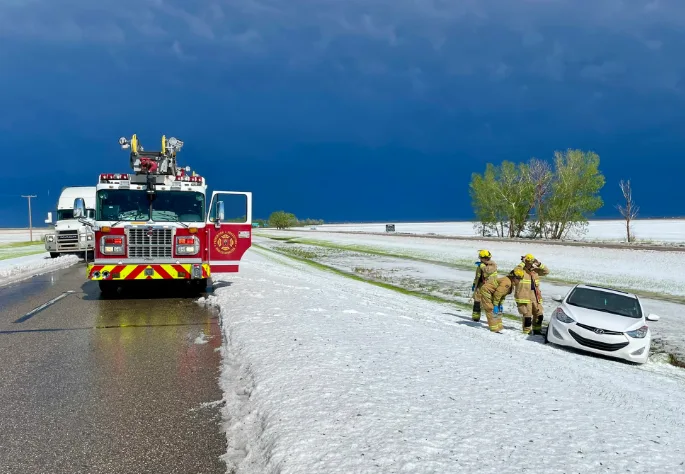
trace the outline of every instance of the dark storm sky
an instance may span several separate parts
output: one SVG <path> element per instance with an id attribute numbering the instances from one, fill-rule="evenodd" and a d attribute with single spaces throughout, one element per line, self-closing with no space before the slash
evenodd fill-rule
<path id="1" fill-rule="evenodd" d="M 206 176 L 213 189 L 252 190 L 257 218 L 278 209 L 331 221 L 468 219 L 472 216 L 468 194 L 469 176 L 490 161 L 552 158 L 554 151 L 572 147 L 597 151 L 606 180 L 602 216 L 615 216 L 619 179 L 632 179 L 643 216 L 685 215 L 679 191 L 685 168 L 685 2 L 673 0 L 481 0 L 477 1 L 437 0 L 218 0 L 214 1 L 122 0 L 0 0 L 0 139 L 5 183 L 0 190 L 0 226 L 26 226 L 26 201 L 18 195 L 34 193 L 34 221 L 42 222 L 45 212 L 52 209 L 63 185 L 94 185 L 99 172 L 128 172 L 128 156 L 116 145 L 119 136 L 137 133 L 148 149 L 155 148 L 163 132 L 186 141 L 180 159 Z"/>

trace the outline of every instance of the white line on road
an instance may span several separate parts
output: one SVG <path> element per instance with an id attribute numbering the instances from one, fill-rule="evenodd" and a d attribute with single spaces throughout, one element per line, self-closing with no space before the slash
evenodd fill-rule
<path id="1" fill-rule="evenodd" d="M 22 323 L 29 319 L 37 313 L 54 304 L 60 300 L 71 294 L 75 292 L 74 290 L 69 290 L 41 305 L 37 307 L 30 311 L 20 318 L 14 321 L 14 323 Z"/>

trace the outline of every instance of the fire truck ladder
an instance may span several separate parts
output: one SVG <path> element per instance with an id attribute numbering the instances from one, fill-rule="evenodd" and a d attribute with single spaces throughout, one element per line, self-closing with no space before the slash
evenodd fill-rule
<path id="1" fill-rule="evenodd" d="M 176 153 L 183 147 L 183 142 L 172 136 L 167 142 L 166 136 L 162 136 L 161 151 L 145 151 L 135 133 L 130 140 L 124 137 L 119 138 L 119 143 L 123 149 L 130 149 L 130 164 L 136 175 L 168 175 L 175 176 L 177 173 L 177 168 Z"/>

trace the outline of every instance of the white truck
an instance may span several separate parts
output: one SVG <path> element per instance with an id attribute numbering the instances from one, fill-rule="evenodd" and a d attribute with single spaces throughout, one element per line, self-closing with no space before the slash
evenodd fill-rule
<path id="1" fill-rule="evenodd" d="M 94 221 L 95 215 L 96 186 L 81 186 L 77 187 L 67 187 L 62 190 L 57 206 L 57 219 L 53 232 L 46 234 L 44 238 L 45 248 L 53 259 L 62 254 L 77 254 L 86 258 L 94 253 L 94 233 L 91 227 L 80 222 L 73 214 L 75 199 L 82 198 L 85 202 L 85 214 L 83 218 Z M 46 224 L 52 224 L 52 214 L 50 211 L 46 220 Z"/>

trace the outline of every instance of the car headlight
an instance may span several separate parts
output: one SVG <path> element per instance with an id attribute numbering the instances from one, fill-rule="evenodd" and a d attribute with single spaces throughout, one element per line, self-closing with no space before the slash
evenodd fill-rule
<path id="1" fill-rule="evenodd" d="M 559 321 L 563 323 L 569 324 L 575 322 L 575 320 L 565 313 L 561 308 L 557 308 L 554 312 L 554 317 Z"/>
<path id="2" fill-rule="evenodd" d="M 627 335 L 633 338 L 645 338 L 648 332 L 648 326 L 645 325 L 635 330 L 626 332 L 626 336 Z"/>

